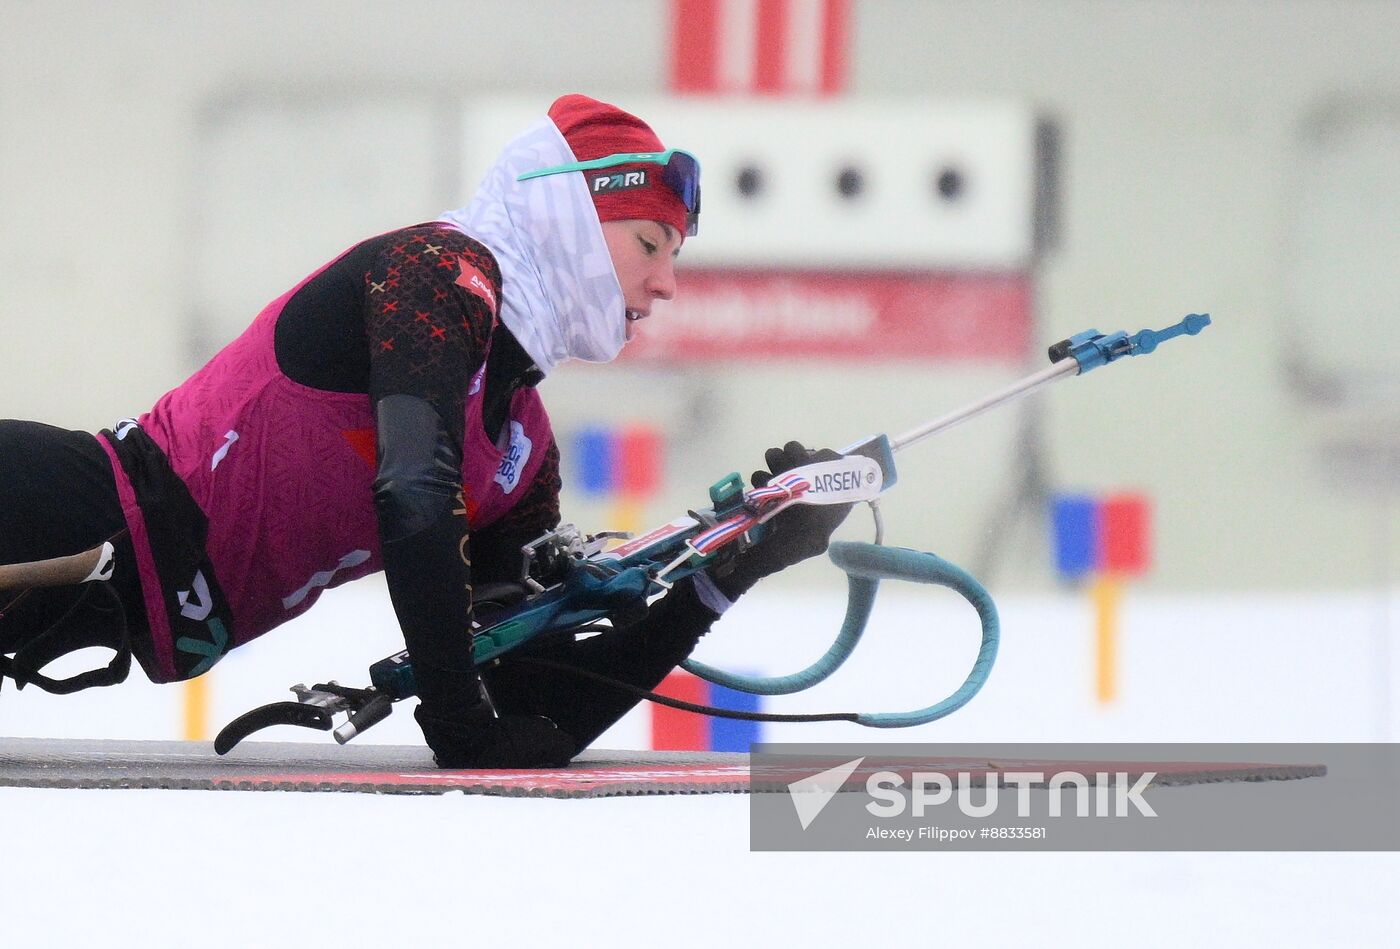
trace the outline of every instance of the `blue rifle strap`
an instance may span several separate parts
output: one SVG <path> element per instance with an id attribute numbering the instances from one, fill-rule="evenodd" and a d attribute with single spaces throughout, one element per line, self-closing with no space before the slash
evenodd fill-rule
<path id="1" fill-rule="evenodd" d="M 922 709 L 899 713 L 863 713 L 856 718 L 859 723 L 870 727 L 893 728 L 923 724 L 941 718 L 962 707 L 977 693 L 988 678 L 997 653 L 999 638 L 999 618 L 991 595 L 968 572 L 930 553 L 863 543 L 834 542 L 828 553 L 835 564 L 848 574 L 849 591 L 846 615 L 839 635 L 827 653 L 809 667 L 791 675 L 776 677 L 755 677 L 726 672 L 690 659 L 681 666 L 699 677 L 736 690 L 767 695 L 786 694 L 805 690 L 829 677 L 850 656 L 863 633 L 871 613 L 880 579 L 895 579 L 946 586 L 963 595 L 979 613 L 982 629 L 982 642 L 973 668 L 959 689 L 943 701 Z"/>

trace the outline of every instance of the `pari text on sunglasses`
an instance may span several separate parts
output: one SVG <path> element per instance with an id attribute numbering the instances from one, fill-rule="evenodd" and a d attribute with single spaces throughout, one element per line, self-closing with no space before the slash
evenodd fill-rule
<path id="1" fill-rule="evenodd" d="M 646 168 L 614 172 L 607 170 L 627 165 L 658 165 L 661 182 L 679 197 L 686 210 L 686 236 L 693 236 L 697 233 L 700 208 L 700 164 L 694 156 L 680 149 L 669 149 L 661 152 L 619 153 L 591 160 L 569 163 L 528 172 L 518 176 L 518 181 L 575 171 L 583 173 L 590 192 L 599 194 L 650 186 L 649 175 L 656 173 Z"/>

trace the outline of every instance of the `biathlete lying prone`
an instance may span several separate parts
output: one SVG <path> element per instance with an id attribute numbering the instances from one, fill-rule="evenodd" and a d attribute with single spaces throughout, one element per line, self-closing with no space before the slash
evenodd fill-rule
<path id="1" fill-rule="evenodd" d="M 609 362 L 675 288 L 674 259 L 699 224 L 700 165 L 687 151 L 666 150 L 647 124 L 613 105 L 569 94 L 506 146 L 470 203 L 435 220 L 372 237 L 355 245 L 266 306 L 245 332 L 145 414 L 93 435 L 27 421 L 0 420 L 0 580 L 0 676 L 60 693 L 122 682 L 134 657 L 151 681 L 174 682 L 201 675 L 224 655 L 308 610 L 324 590 L 383 569 L 413 667 L 423 734 L 442 767 L 528 767 L 564 765 L 638 702 L 635 695 L 560 668 L 505 659 L 483 670 L 472 659 L 474 589 L 519 579 L 521 547 L 559 523 L 559 453 L 537 384 L 566 359 Z M 689 654 L 720 613 L 759 579 L 824 550 L 850 505 L 792 507 L 775 518 L 761 541 L 724 560 L 723 570 L 693 572 L 651 603 L 642 617 L 608 635 L 540 644 L 529 653 L 650 690 Z M 106 550 L 92 569 L 102 581 L 50 586 L 19 566 L 98 549 Z M 57 682 L 39 671 L 56 657 L 94 644 L 116 650 L 110 665 Z M 768 475 L 836 456 L 791 443 L 767 453 Z"/>

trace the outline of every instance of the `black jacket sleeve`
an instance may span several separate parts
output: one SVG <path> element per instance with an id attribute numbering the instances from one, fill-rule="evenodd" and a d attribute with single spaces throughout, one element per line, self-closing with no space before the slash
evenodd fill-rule
<path id="1" fill-rule="evenodd" d="M 472 660 L 472 570 L 469 531 L 461 485 L 465 400 L 471 379 L 482 363 L 493 320 L 489 301 L 456 282 L 466 266 L 494 280 L 494 291 L 499 295 L 499 273 L 486 250 L 458 233 L 429 227 L 403 231 L 401 241 L 387 243 L 365 275 L 365 328 L 370 357 L 369 393 L 376 417 L 377 469 L 374 491 L 386 575 L 393 604 L 414 663 L 421 699 L 437 716 L 452 717 L 480 701 Z"/>

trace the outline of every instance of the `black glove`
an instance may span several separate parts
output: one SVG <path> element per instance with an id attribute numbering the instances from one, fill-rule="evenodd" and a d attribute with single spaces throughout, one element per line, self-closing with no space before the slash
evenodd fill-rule
<path id="1" fill-rule="evenodd" d="M 414 665 L 421 701 L 414 714 L 440 768 L 548 768 L 565 766 L 580 749 L 577 741 L 544 716 L 516 714 L 496 715 L 486 701 L 476 672 L 449 672 Z"/>
<path id="2" fill-rule="evenodd" d="M 715 585 L 732 601 L 764 577 L 825 552 L 832 534 L 850 512 L 854 504 L 824 505 L 798 505 L 787 509 L 765 524 L 766 533 L 759 542 L 734 556 L 729 567 L 721 566 L 711 572 Z M 754 472 L 751 479 L 754 487 L 764 487 L 777 475 L 797 467 L 842 458 L 840 454 L 830 449 L 808 450 L 798 442 L 790 441 L 782 448 L 769 448 L 765 454 L 768 470 Z"/>

